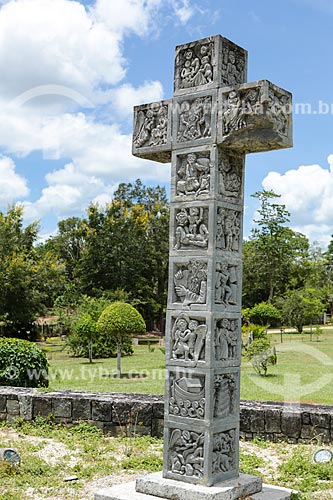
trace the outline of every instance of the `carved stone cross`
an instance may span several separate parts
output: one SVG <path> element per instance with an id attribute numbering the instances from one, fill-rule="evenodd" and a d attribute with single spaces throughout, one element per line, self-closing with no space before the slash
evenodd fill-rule
<path id="1" fill-rule="evenodd" d="M 262 490 L 259 478 L 239 476 L 239 417 L 241 338 L 242 245 L 244 167 L 246 154 L 283 148 L 292 147 L 291 94 L 267 81 L 247 82 L 247 51 L 218 35 L 176 47 L 174 99 L 134 107 L 133 154 L 139 157 L 172 164 L 169 284 L 166 332 L 166 361 L 164 457 L 163 481 L 175 480 L 161 487 L 161 478 L 136 481 L 136 492 L 168 498 L 195 499 L 234 499 Z M 217 484 L 223 489 L 205 488 L 205 494 L 185 483 L 210 487 Z"/>

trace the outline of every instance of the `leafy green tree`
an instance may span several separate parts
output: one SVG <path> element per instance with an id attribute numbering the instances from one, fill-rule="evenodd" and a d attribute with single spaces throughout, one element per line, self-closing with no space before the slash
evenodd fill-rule
<path id="1" fill-rule="evenodd" d="M 252 195 L 259 200 L 261 206 L 258 211 L 258 218 L 254 221 L 258 227 L 252 230 L 249 241 L 245 242 L 243 250 L 243 302 L 245 307 L 251 307 L 260 302 L 272 302 L 274 297 L 283 294 L 289 286 L 294 288 L 303 286 L 306 275 L 306 266 L 309 245 L 308 240 L 305 236 L 292 230 L 286 226 L 290 215 L 283 204 L 276 203 L 276 199 L 280 196 L 272 191 L 261 191 Z"/>
<path id="2" fill-rule="evenodd" d="M 247 312 L 248 316 L 251 322 L 264 326 L 266 325 L 275 326 L 281 322 L 282 316 L 280 311 L 276 307 L 269 303 L 262 302 L 256 305 Z"/>
<path id="3" fill-rule="evenodd" d="M 0 212 L 0 318 L 4 322 L 3 329 L 5 335 L 31 337 L 35 318 L 50 306 L 56 294 L 62 288 L 62 276 L 63 268 L 52 254 L 42 252 L 35 246 L 39 227 L 37 221 L 25 227 L 23 221 L 23 208 L 18 206 L 11 206 L 6 213 Z"/>
<path id="4" fill-rule="evenodd" d="M 304 325 L 308 324 L 312 324 L 317 321 L 319 317 L 325 311 L 325 306 L 317 294 L 317 291 L 313 289 L 300 289 L 288 291 L 283 298 L 279 299 L 278 302 L 280 304 L 284 323 L 289 326 L 296 328 L 299 333 L 302 333 Z"/>
<path id="5" fill-rule="evenodd" d="M 115 302 L 106 308 L 102 313 L 97 323 L 97 328 L 101 335 L 111 337 L 116 344 L 117 348 L 117 376 L 121 378 L 121 357 L 124 343 L 130 339 L 132 335 L 145 333 L 146 327 L 144 320 L 140 313 L 132 306 L 128 304 L 120 302 Z"/>

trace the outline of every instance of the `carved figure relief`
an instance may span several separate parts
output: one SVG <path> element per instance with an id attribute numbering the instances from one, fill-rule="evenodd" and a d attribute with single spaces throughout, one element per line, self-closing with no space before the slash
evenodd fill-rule
<path id="1" fill-rule="evenodd" d="M 194 260 L 185 265 L 179 265 L 174 277 L 174 282 L 175 292 L 179 302 L 182 302 L 184 306 L 190 306 L 193 304 L 205 304 L 207 295 L 207 263 L 200 261 Z"/>
<path id="2" fill-rule="evenodd" d="M 177 169 L 176 191 L 177 195 L 194 195 L 197 197 L 201 194 L 209 194 L 210 188 L 210 172 L 212 165 L 209 158 L 199 153 L 191 153 L 182 159 Z"/>
<path id="3" fill-rule="evenodd" d="M 204 209 L 203 207 L 192 207 L 188 208 L 183 208 L 177 212 L 175 217 L 176 221 L 175 240 L 174 249 L 177 250 L 190 247 L 197 247 L 207 249 L 208 245 L 209 234 L 207 226 L 208 226 L 208 209 Z"/>
<path id="4" fill-rule="evenodd" d="M 199 360 L 204 360 L 205 354 L 205 342 L 208 328 L 206 324 L 190 317 L 186 313 L 182 313 L 175 319 L 171 333 L 171 359 L 176 360 L 180 360 L 188 362 L 189 366 L 196 367 Z"/>
<path id="5" fill-rule="evenodd" d="M 272 88 L 268 88 L 268 98 L 264 101 L 262 100 L 263 96 L 263 87 L 256 87 L 248 90 L 236 91 L 232 91 L 226 96 L 225 107 L 223 114 L 223 131 L 225 135 L 251 126 L 255 126 L 258 117 L 268 118 L 275 122 L 276 130 L 283 135 L 288 135 L 288 125 L 289 123 L 288 112 L 290 112 L 290 100 L 288 95 L 280 94 Z"/>
<path id="6" fill-rule="evenodd" d="M 235 469 L 236 453 L 235 455 L 236 445 L 235 441 L 236 437 L 236 433 L 234 429 L 214 435 L 213 444 L 213 451 L 212 470 L 213 474 L 218 474 L 224 472 L 228 472 Z"/>
<path id="7" fill-rule="evenodd" d="M 203 419 L 205 415 L 205 395 L 204 378 L 191 378 L 184 376 L 180 378 L 173 377 L 171 381 L 171 395 L 169 403 L 169 410 L 170 414 L 183 417 L 188 417 L 192 418 Z"/>
<path id="8" fill-rule="evenodd" d="M 221 262 L 216 264 L 215 289 L 215 304 L 223 304 L 224 306 L 235 305 L 237 304 L 237 294 L 238 280 L 237 273 L 235 265 L 230 265 L 226 262 Z"/>
<path id="9" fill-rule="evenodd" d="M 240 158 L 235 156 L 231 156 L 224 155 L 222 159 L 219 164 L 219 193 L 224 197 L 225 201 L 236 202 L 240 202 L 242 194 L 242 178 L 243 160 Z"/>
<path id="10" fill-rule="evenodd" d="M 223 56 L 222 67 L 222 81 L 223 85 L 227 86 L 231 86 L 243 83 L 245 82 L 245 56 L 243 52 L 239 51 L 236 47 L 230 46 L 226 43 L 224 43 L 223 47 L 223 51 L 222 58 Z"/>
<path id="11" fill-rule="evenodd" d="M 134 144 L 136 148 L 155 146 L 166 144 L 167 140 L 168 118 L 168 106 L 156 103 L 149 106 L 146 110 L 142 109 L 137 113 L 134 134 Z"/>
<path id="12" fill-rule="evenodd" d="M 214 398 L 214 418 L 221 418 L 235 413 L 237 404 L 236 400 L 237 380 L 235 374 L 223 374 L 215 377 L 214 383 L 215 387 Z"/>
<path id="13" fill-rule="evenodd" d="M 225 318 L 216 322 L 215 339 L 215 357 L 216 361 L 221 361 L 234 360 L 238 358 L 238 335 L 237 331 L 238 327 L 238 323 L 237 320 L 230 320 Z"/>
<path id="14" fill-rule="evenodd" d="M 214 43 L 208 43 L 206 44 L 198 44 L 190 48 L 188 48 L 180 52 L 178 57 L 177 64 L 179 79 L 179 88 L 184 89 L 204 85 L 213 82 L 213 68 L 212 61 L 214 49 Z"/>
<path id="15" fill-rule="evenodd" d="M 240 229 L 241 223 L 240 212 L 220 207 L 217 212 L 217 223 L 216 244 L 216 248 L 219 249 L 234 252 L 238 252 L 240 249 Z"/>
<path id="16" fill-rule="evenodd" d="M 210 137 L 211 137 L 211 124 L 212 102 L 212 96 L 207 96 L 190 100 L 186 100 L 181 103 L 180 106 L 177 137 L 177 142 L 183 142 Z"/>
<path id="17" fill-rule="evenodd" d="M 204 454 L 204 433 L 199 434 L 199 433 L 174 429 L 171 434 L 169 445 L 169 458 L 168 462 L 169 469 L 172 473 L 190 477 L 203 478 Z"/>

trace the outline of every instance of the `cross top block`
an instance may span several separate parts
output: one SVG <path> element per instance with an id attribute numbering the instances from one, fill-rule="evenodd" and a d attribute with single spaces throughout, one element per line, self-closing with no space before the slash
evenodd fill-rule
<path id="1" fill-rule="evenodd" d="M 172 150 L 191 147 L 218 145 L 226 149 L 234 150 L 244 154 L 292 147 L 292 97 L 290 93 L 265 80 L 246 84 L 247 70 L 247 51 L 219 35 L 216 35 L 176 47 L 175 64 L 174 95 L 173 99 L 138 106 L 134 107 L 134 126 L 132 154 L 135 156 L 160 162 L 170 162 Z"/>

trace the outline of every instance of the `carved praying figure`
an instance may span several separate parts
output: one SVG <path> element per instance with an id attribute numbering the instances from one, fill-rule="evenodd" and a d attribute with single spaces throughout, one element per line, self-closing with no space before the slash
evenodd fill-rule
<path id="1" fill-rule="evenodd" d="M 247 83 L 247 51 L 225 38 L 217 35 L 177 46 L 175 56 L 174 95 L 171 99 L 134 107 L 133 155 L 141 158 L 171 164 L 169 280 L 166 325 L 166 376 L 164 454 L 163 478 L 171 480 L 175 498 L 182 498 L 186 489 L 186 500 L 191 500 L 197 485 L 218 487 L 216 498 L 224 497 L 218 488 L 230 479 L 238 490 L 227 496 L 233 499 L 251 497 L 261 489 L 257 482 L 240 490 L 238 459 L 239 433 L 239 393 L 241 350 L 242 242 L 242 220 L 244 209 L 244 191 L 245 159 L 247 154 L 292 147 L 291 94 L 266 80 Z M 159 479 L 151 479 L 162 498 L 171 494 L 158 484 Z M 183 490 L 173 483 L 189 482 Z M 208 491 L 204 496 L 215 498 Z"/>

